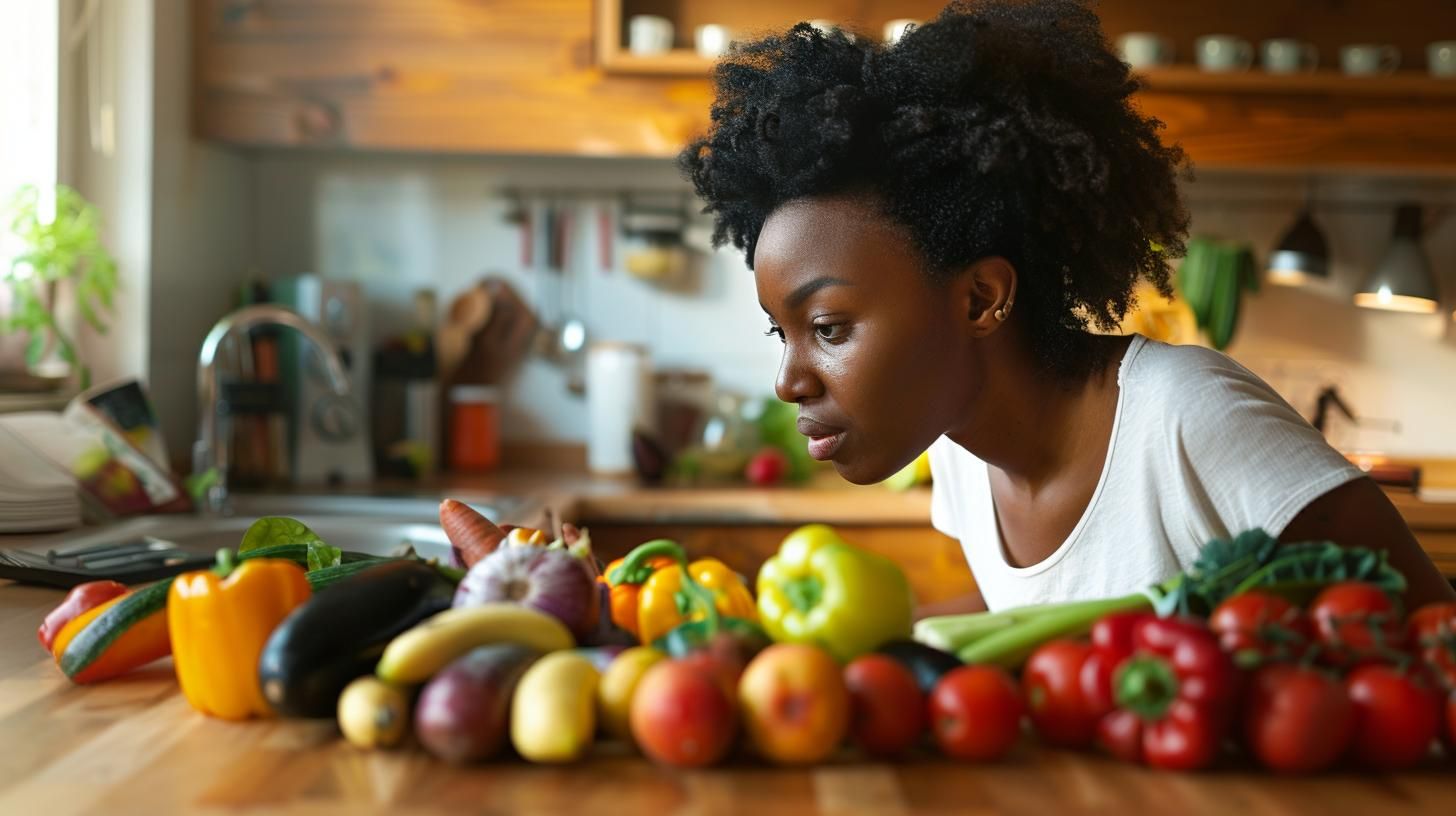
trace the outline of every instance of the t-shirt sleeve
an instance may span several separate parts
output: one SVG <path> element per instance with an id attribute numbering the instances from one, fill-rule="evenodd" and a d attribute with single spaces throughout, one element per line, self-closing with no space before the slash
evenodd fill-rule
<path id="1" fill-rule="evenodd" d="M 929 448 L 932 478 L 930 515 L 932 527 L 951 538 L 960 539 L 957 505 L 955 497 L 956 481 L 953 464 L 951 460 L 952 452 L 946 449 L 949 440 L 942 436 Z"/>
<path id="2" fill-rule="evenodd" d="M 1202 540 L 1258 527 L 1277 537 L 1299 512 L 1321 495 L 1363 474 L 1271 388 L 1251 372 L 1222 355 L 1203 350 L 1195 364 L 1196 376 L 1179 377 L 1178 387 L 1168 389 L 1171 472 L 1190 507 L 1203 509 L 1203 520 L 1191 515 L 1189 529 Z"/>

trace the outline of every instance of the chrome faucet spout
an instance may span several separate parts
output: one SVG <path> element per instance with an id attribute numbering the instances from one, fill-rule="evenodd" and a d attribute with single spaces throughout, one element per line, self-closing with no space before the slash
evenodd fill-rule
<path id="1" fill-rule="evenodd" d="M 315 347 L 333 391 L 341 396 L 348 395 L 350 387 L 349 378 L 342 359 L 330 338 L 314 324 L 292 310 L 272 304 L 260 304 L 244 307 L 225 316 L 217 322 L 204 339 L 199 353 L 197 374 L 200 413 L 198 437 L 193 448 L 194 474 L 212 474 L 202 509 L 216 513 L 225 512 L 227 503 L 227 471 L 230 461 L 228 440 L 218 416 L 221 401 L 217 370 L 218 352 L 230 338 L 262 325 L 277 325 L 293 329 Z"/>

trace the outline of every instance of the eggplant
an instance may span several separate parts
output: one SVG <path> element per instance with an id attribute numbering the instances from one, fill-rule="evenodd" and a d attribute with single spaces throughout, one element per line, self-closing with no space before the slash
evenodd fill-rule
<path id="1" fill-rule="evenodd" d="M 277 714 L 290 717 L 334 717 L 338 698 L 350 681 L 372 672 L 388 641 L 419 622 L 451 606 L 455 586 L 430 565 L 415 561 L 397 561 L 369 568 L 355 576 L 321 591 L 297 608 L 271 633 L 259 660 L 259 679 L 266 700 Z"/>
<path id="2" fill-rule="evenodd" d="M 884 644 L 875 651 L 891 657 L 909 669 L 922 692 L 926 694 L 930 693 L 942 675 L 965 664 L 954 655 L 936 648 L 911 640 L 894 640 Z"/>

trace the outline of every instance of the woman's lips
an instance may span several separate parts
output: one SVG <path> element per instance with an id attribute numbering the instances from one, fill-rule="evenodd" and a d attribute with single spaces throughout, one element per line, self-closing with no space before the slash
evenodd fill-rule
<path id="1" fill-rule="evenodd" d="M 831 435 L 823 436 L 810 436 L 808 444 L 808 451 L 812 458 L 819 461 L 824 461 L 832 458 L 842 443 L 844 436 L 844 432 L 840 431 Z"/>
<path id="2" fill-rule="evenodd" d="M 843 429 L 828 425 L 808 417 L 801 416 L 798 420 L 796 426 L 798 431 L 803 435 L 809 438 L 808 451 L 814 459 L 821 461 L 831 459 L 843 441 L 845 433 Z"/>

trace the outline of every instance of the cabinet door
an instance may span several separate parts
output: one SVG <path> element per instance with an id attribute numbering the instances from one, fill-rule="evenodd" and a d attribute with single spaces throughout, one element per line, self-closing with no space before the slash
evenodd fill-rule
<path id="1" fill-rule="evenodd" d="M 318 146 L 419 151 L 670 156 L 706 124 L 710 98 L 706 81 L 678 82 L 604 75 L 594 61 L 592 0 L 409 0 L 204 0 L 194 7 L 196 130 L 201 137 L 239 145 Z"/>

